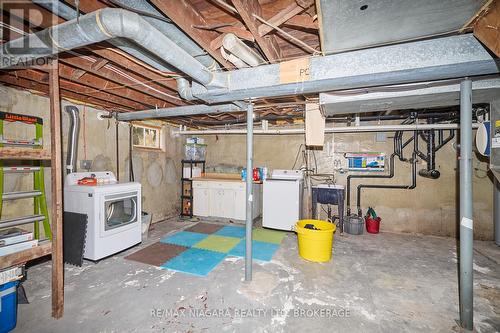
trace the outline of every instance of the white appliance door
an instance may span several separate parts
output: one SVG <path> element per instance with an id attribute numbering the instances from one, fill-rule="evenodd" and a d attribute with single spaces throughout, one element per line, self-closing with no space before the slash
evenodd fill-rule
<path id="1" fill-rule="evenodd" d="M 107 236 L 122 232 L 124 230 L 135 227 L 132 224 L 140 222 L 140 213 L 138 210 L 138 203 L 139 201 L 138 192 L 128 192 L 130 193 L 114 194 L 107 194 L 103 195 L 103 217 L 102 221 L 104 222 L 101 228 L 101 237 L 107 237 Z"/>
<path id="2" fill-rule="evenodd" d="M 296 222 L 299 220 L 300 204 L 300 200 L 299 196 L 300 192 L 300 181 L 296 180 L 277 180 L 269 179 L 264 181 L 263 190 L 263 226 L 269 228 L 291 231 Z"/>

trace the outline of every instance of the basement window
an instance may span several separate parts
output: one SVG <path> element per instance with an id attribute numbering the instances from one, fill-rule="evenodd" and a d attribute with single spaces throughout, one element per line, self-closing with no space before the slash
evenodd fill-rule
<path id="1" fill-rule="evenodd" d="M 133 124 L 133 146 L 139 148 L 155 149 L 160 150 L 161 148 L 160 142 L 161 132 L 161 128 L 152 126 L 144 125 L 137 125 Z"/>

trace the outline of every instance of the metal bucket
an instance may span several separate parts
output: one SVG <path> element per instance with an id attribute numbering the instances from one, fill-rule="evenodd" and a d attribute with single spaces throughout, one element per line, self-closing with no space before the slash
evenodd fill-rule
<path id="1" fill-rule="evenodd" d="M 347 220 L 344 225 L 344 230 L 349 234 L 355 235 L 359 235 L 363 234 L 364 228 L 364 219 L 355 215 L 351 215 L 347 217 Z"/>

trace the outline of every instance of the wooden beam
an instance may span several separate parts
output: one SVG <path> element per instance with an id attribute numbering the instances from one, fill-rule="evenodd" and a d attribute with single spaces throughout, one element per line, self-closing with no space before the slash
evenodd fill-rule
<path id="1" fill-rule="evenodd" d="M 491 50 L 498 57 L 500 57 L 500 1 L 494 1 L 487 10 L 485 14 L 480 17 L 475 24 L 473 32 L 475 37 L 477 38 Z"/>
<path id="2" fill-rule="evenodd" d="M 149 96 L 138 91 L 109 80 L 104 79 L 91 73 L 86 73 L 88 74 L 76 80 L 72 80 L 75 83 L 95 88 L 96 91 L 111 94 L 122 99 L 128 99 L 131 103 L 140 104 L 147 106 L 154 107 L 156 106 L 161 107 L 173 106 L 172 103 L 167 102 L 164 100 Z M 74 69 L 64 64 L 60 64 L 60 76 L 67 81 L 71 79 L 71 75 Z"/>
<path id="3" fill-rule="evenodd" d="M 155 105 L 148 106 L 147 104 L 136 102 L 129 99 L 102 91 L 100 91 L 91 85 L 87 86 L 70 81 L 70 75 L 72 74 L 65 73 L 64 78 L 60 84 L 63 89 L 85 96 L 92 97 L 104 101 L 110 101 L 110 102 L 137 110 L 142 110 Z M 49 83 L 49 78 L 47 74 L 31 69 L 25 69 L 23 70 L 9 71 L 8 74 L 40 83 L 48 85 Z M 63 70 L 60 66 L 61 73 Z"/>
<path id="4" fill-rule="evenodd" d="M 223 58 L 219 51 L 211 47 L 210 42 L 219 36 L 217 33 L 210 31 L 197 29 L 192 26 L 203 26 L 208 25 L 206 21 L 187 0 L 172 1 L 156 0 L 151 0 L 152 5 L 153 4 L 168 17 L 188 35 L 202 48 L 223 66 L 227 68 L 234 68 L 234 66 Z"/>
<path id="5" fill-rule="evenodd" d="M 101 58 L 102 59 L 97 60 L 94 64 L 91 65 L 92 70 L 97 71 L 103 67 L 108 63 L 109 63 L 109 60 Z"/>
<path id="6" fill-rule="evenodd" d="M 275 36 L 266 36 L 262 37 L 259 33 L 258 29 L 260 22 L 252 15 L 254 14 L 262 17 L 262 9 L 258 1 L 259 0 L 232 0 L 234 6 L 237 10 L 244 23 L 253 35 L 257 43 L 267 58 L 271 62 L 280 60 L 281 54 L 280 49 L 276 40 Z"/>
<path id="7" fill-rule="evenodd" d="M 288 6 L 266 21 L 276 26 L 279 26 L 294 16 L 299 14 L 305 9 L 299 6 L 295 1 Z M 261 24 L 258 29 L 259 35 L 263 36 L 270 32 L 274 30 L 271 26 L 265 24 Z"/>
<path id="8" fill-rule="evenodd" d="M 57 319 L 63 317 L 64 307 L 64 278 L 63 245 L 62 184 L 62 162 L 61 157 L 62 153 L 61 140 L 61 106 L 59 82 L 59 63 L 57 58 L 53 60 L 49 70 L 49 78 L 50 104 L 51 114 L 50 118 L 51 122 L 51 152 L 52 208 L 52 217 L 51 221 L 52 233 L 52 316 Z"/>
<path id="9" fill-rule="evenodd" d="M 22 251 L 3 256 L 1 257 L 0 266 L 0 270 L 10 267 L 24 264 L 29 261 L 51 254 L 51 242 L 47 241 L 48 242 L 41 242 L 38 246 Z"/>
<path id="10" fill-rule="evenodd" d="M 219 49 L 222 45 L 222 41 L 225 36 L 228 33 L 223 33 L 210 42 L 210 47 L 214 49 Z M 233 26 L 234 28 L 245 29 L 244 25 L 240 22 L 236 22 Z M 255 40 L 255 39 L 251 33 L 252 32 L 247 32 L 250 33 L 252 37 L 251 36 L 253 43 Z"/>
<path id="11" fill-rule="evenodd" d="M 85 96 L 74 92 L 61 89 L 61 96 L 62 96 L 72 101 L 81 102 L 93 107 L 102 109 L 106 109 L 116 111 L 134 111 L 129 107 L 119 105 L 111 102 L 98 99 L 93 96 Z M 33 81 L 23 78 L 17 77 L 14 75 L 4 74 L 0 73 L 0 83 L 4 83 L 4 84 L 18 88 L 25 89 L 42 93 L 44 95 L 48 96 L 49 94 L 48 84 L 44 84 Z"/>
<path id="12" fill-rule="evenodd" d="M 155 82 L 171 89 L 177 91 L 176 81 L 171 80 L 164 80 L 167 78 L 155 70 L 149 70 L 150 66 L 146 65 L 141 61 L 123 52 L 114 50 L 111 46 L 107 48 L 100 45 L 92 45 L 85 48 L 90 50 L 97 55 L 121 66 L 129 71 L 133 72 L 151 81 Z M 22 1 L 23 11 L 10 12 L 14 16 L 20 12 L 24 15 L 20 18 L 42 28 L 47 28 L 55 24 L 60 24 L 65 22 L 65 20 L 53 14 L 49 11 L 32 3 Z M 106 6 L 96 1 L 80 1 L 80 7 L 83 12 L 92 11 L 101 8 L 106 8 Z M 13 8 L 13 1 L 2 3 L 2 9 L 7 12 Z M 32 21 L 39 17 L 27 14 L 31 12 L 39 12 L 43 19 L 41 23 Z"/>
<path id="13" fill-rule="evenodd" d="M 104 66 L 110 61 L 108 59 L 100 58 L 94 64 L 88 57 L 69 57 L 67 58 L 61 58 L 60 61 L 86 72 L 91 73 L 97 76 L 123 86 L 128 86 L 129 88 L 144 94 L 157 98 L 175 105 L 182 105 L 185 103 L 177 97 L 177 90 L 169 88 L 167 90 L 164 86 L 150 80 L 146 80 L 141 76 L 123 69 L 113 66 L 113 67 L 126 74 L 126 76 L 118 73 L 112 69 Z M 158 78 L 164 82 L 169 81 L 171 85 L 175 85 L 174 80 L 166 77 Z M 139 82 L 145 83 L 141 85 Z M 167 96 L 169 95 L 174 96 L 174 97 Z"/>
<path id="14" fill-rule="evenodd" d="M 306 29 L 317 30 L 319 29 L 317 21 L 314 21 L 312 17 L 308 15 L 296 15 L 285 22 L 284 25 L 291 27 L 305 28 Z"/>
<path id="15" fill-rule="evenodd" d="M 232 33 L 238 37 L 245 40 L 252 42 L 256 42 L 255 41 L 253 34 L 249 31 L 242 27 L 233 26 L 229 26 L 213 27 L 209 25 L 210 26 L 196 26 L 197 29 L 210 30 L 217 31 L 223 33 Z"/>
<path id="16" fill-rule="evenodd" d="M 39 149 L 12 147 L 0 147 L 0 160 L 12 159 L 23 160 L 49 160 L 51 159 L 49 150 L 43 149 Z M 3 261 L 3 256 L 2 259 Z"/>
<path id="17" fill-rule="evenodd" d="M 84 54 L 76 57 L 76 53 L 70 53 L 60 57 L 61 77 L 75 82 L 79 80 L 87 85 L 92 86 L 98 89 L 108 88 L 112 94 L 122 97 L 131 99 L 134 102 L 140 102 L 148 106 L 147 108 L 158 106 L 159 107 L 164 107 L 184 104 L 180 98 L 176 98 L 177 90 L 168 90 L 164 87 L 157 84 L 146 80 L 141 76 L 131 73 L 124 69 L 120 70 L 118 66 L 114 66 L 115 69 L 103 67 L 110 61 L 108 59 L 100 58 L 96 61 Z M 74 65 L 78 70 L 69 69 L 66 64 Z M 132 107 L 136 109 L 144 109 L 144 107 Z M 169 79 L 163 76 L 163 82 Z M 87 72 L 92 74 L 83 77 Z M 110 84 L 105 80 L 111 80 Z M 125 73 L 123 76 L 119 73 Z M 143 81 L 144 84 L 138 83 Z"/>

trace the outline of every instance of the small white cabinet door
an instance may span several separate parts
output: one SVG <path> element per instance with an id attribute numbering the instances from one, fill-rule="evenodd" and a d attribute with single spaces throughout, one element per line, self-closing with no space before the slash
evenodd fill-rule
<path id="1" fill-rule="evenodd" d="M 209 194 L 209 199 L 210 203 L 209 208 L 209 216 L 211 216 L 216 217 L 221 215 L 222 209 L 220 199 L 221 196 L 220 191 L 222 190 L 215 188 L 211 188 L 208 190 Z"/>
<path id="2" fill-rule="evenodd" d="M 193 214 L 199 216 L 209 216 L 209 210 L 210 202 L 209 193 L 209 189 L 205 188 L 193 188 Z"/>
<path id="3" fill-rule="evenodd" d="M 234 218 L 234 193 L 235 191 L 231 189 L 225 189 L 221 190 L 221 196 L 220 198 L 221 202 L 221 206 L 222 212 L 220 216 L 224 218 Z"/>
<path id="4" fill-rule="evenodd" d="M 245 220 L 246 216 L 246 190 L 244 187 L 243 189 L 239 189 L 234 191 L 234 218 L 238 220 Z"/>

